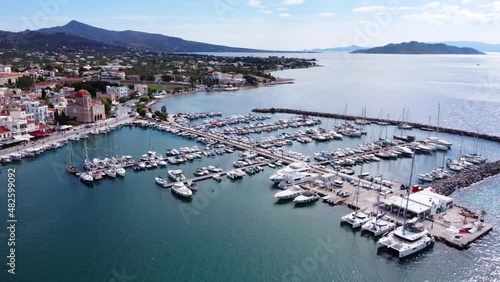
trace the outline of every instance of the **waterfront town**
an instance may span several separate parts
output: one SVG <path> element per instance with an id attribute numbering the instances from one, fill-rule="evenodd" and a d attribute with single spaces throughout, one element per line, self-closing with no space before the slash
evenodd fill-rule
<path id="1" fill-rule="evenodd" d="M 60 48 L 51 52 L 32 51 L 23 53 L 18 50 L 1 50 L 0 73 L 0 143 L 4 148 L 35 138 L 44 136 L 58 130 L 63 126 L 71 126 L 90 123 L 116 117 L 116 106 L 121 103 L 130 102 L 147 104 L 156 99 L 160 99 L 170 95 L 195 91 L 235 91 L 241 88 L 293 82 L 286 79 L 273 77 L 268 71 L 316 66 L 315 60 L 295 59 L 280 57 L 259 58 L 247 57 L 218 57 L 202 55 L 179 55 L 139 51 L 106 53 L 84 50 L 66 50 Z M 155 117 L 150 108 L 144 107 L 136 111 L 137 115 Z"/>

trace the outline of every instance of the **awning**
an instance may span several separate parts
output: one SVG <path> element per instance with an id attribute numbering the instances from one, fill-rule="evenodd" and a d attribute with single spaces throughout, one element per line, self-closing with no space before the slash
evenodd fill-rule
<path id="1" fill-rule="evenodd" d="M 30 132 L 30 135 L 33 137 L 41 137 L 51 135 L 51 133 L 42 131 L 41 130 L 37 130 L 39 131 Z"/>
<path id="2" fill-rule="evenodd" d="M 73 126 L 69 125 L 64 125 L 59 128 L 62 130 L 64 130 L 73 128 Z"/>

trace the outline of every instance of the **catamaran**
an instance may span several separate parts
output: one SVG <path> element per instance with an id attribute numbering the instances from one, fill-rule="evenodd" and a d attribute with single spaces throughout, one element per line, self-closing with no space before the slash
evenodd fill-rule
<path id="1" fill-rule="evenodd" d="M 358 185 L 356 185 L 356 192 L 353 201 L 355 200 L 355 205 L 356 210 L 346 215 L 342 216 L 341 221 L 350 224 L 353 229 L 361 227 L 364 224 L 372 218 L 372 216 L 368 213 L 363 212 L 358 210 L 359 190 L 360 185 L 361 187 L 361 178 L 359 178 Z M 363 166 L 361 166 L 361 170 L 360 175 L 362 171 Z"/>
<path id="2" fill-rule="evenodd" d="M 416 227 L 417 217 L 407 221 L 407 211 L 408 207 L 410 190 L 407 188 L 406 202 L 406 206 L 403 213 L 404 222 L 403 225 L 388 233 L 378 240 L 377 244 L 377 248 L 383 248 L 385 247 L 395 251 L 398 253 L 399 258 L 403 258 L 410 255 L 430 247 L 434 246 L 435 239 L 424 227 Z M 410 187 L 413 173 L 414 160 L 413 158 L 410 174 L 409 184 L 408 187 Z"/>

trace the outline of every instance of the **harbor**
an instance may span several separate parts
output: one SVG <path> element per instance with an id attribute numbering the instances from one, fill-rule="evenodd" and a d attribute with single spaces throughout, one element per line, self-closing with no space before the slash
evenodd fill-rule
<path id="1" fill-rule="evenodd" d="M 230 117 L 214 121 L 191 124 L 201 118 L 214 117 L 221 118 L 221 113 L 190 114 L 170 115 L 168 122 L 154 122 L 143 120 L 126 120 L 86 131 L 77 130 L 68 132 L 63 136 L 41 147 L 31 148 L 1 156 L 2 163 L 19 162 L 23 158 L 33 158 L 45 150 L 57 149 L 71 142 L 79 142 L 82 138 L 84 143 L 96 136 L 102 136 L 124 127 L 136 127 L 174 135 L 196 141 L 206 147 L 201 151 L 197 146 L 166 149 L 166 153 L 158 153 L 152 149 L 151 138 L 149 142 L 149 151 L 136 161 L 132 156 L 113 156 L 103 159 L 89 159 L 86 144 L 84 156 L 84 169 L 82 170 L 72 164 L 68 172 L 76 174 L 87 186 L 106 177 L 113 178 L 126 175 L 124 169 L 132 168 L 137 172 L 167 167 L 169 176 L 176 170 L 182 178 L 157 176 L 155 181 L 166 189 L 173 189 L 182 183 L 183 187 L 197 186 L 182 197 L 196 197 L 196 192 L 203 187 L 208 180 L 223 181 L 221 177 L 225 176 L 230 180 L 240 179 L 257 173 L 265 168 L 276 169 L 302 162 L 308 163 L 307 168 L 300 172 L 310 173 L 309 178 L 295 182 L 278 183 L 281 189 L 287 189 L 293 185 L 299 185 L 301 189 L 312 191 L 311 195 L 301 200 L 305 204 L 316 202 L 321 197 L 323 202 L 332 206 L 343 205 L 375 217 L 377 210 L 385 211 L 385 216 L 399 225 L 404 224 L 404 218 L 401 212 L 405 190 L 400 189 L 406 185 L 398 181 L 360 172 L 358 176 L 352 168 L 366 163 L 403 158 L 415 158 L 418 151 L 424 156 L 428 156 L 427 148 L 436 139 L 430 139 L 426 142 L 394 139 L 381 142 L 366 143 L 354 149 L 340 149 L 315 154 L 313 162 L 309 156 L 296 152 L 286 152 L 278 148 L 309 138 L 315 142 L 333 142 L 344 137 L 360 138 L 363 129 L 347 124 L 328 132 L 322 128 L 319 121 L 303 117 L 277 121 L 273 123 L 261 123 L 270 117 L 249 115 Z M 435 238 L 459 249 L 463 249 L 492 230 L 493 226 L 473 212 L 465 213 L 462 208 L 451 205 L 438 213 L 422 201 L 414 204 L 413 213 Z M 457 184 L 457 179 L 467 178 L 469 174 L 477 176 L 475 182 L 498 173 L 498 162 L 483 164 L 482 160 L 474 164 L 468 164 L 461 173 L 449 174 L 437 181 L 432 195 L 437 201 L 441 201 L 437 193 L 448 196 L 451 191 L 440 187 L 450 187 Z M 186 177 L 181 169 L 171 168 L 199 158 L 212 158 L 222 155 L 230 155 L 235 151 L 238 155 L 238 160 L 233 162 L 233 168 L 224 170 L 220 168 L 208 171 L 207 167 L 197 168 L 194 172 L 194 177 Z M 282 130 L 287 128 L 300 129 L 293 134 L 282 134 L 279 139 L 266 137 L 265 142 L 256 142 L 242 136 Z M 213 130 L 240 123 L 248 124 L 245 128 Z M 426 183 L 422 187 L 414 185 L 415 192 L 434 185 Z M 304 132 L 299 127 L 312 127 Z M 485 170 L 490 173 L 480 174 L 478 170 Z M 361 134 L 348 135 L 355 130 Z M 328 136 L 324 141 L 319 135 Z M 252 126 L 252 122 L 257 122 L 257 126 Z M 471 160 L 478 160 L 473 155 Z"/>

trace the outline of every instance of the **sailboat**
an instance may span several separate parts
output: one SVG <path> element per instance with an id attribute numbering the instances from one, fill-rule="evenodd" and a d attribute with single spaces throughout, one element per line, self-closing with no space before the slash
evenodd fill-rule
<path id="1" fill-rule="evenodd" d="M 405 109 L 403 109 L 403 114 L 402 121 L 398 126 L 399 129 L 406 130 L 411 130 L 413 127 L 405 122 Z M 408 109 L 407 109 L 408 111 L 410 110 Z"/>
<path id="2" fill-rule="evenodd" d="M 75 174 L 79 172 L 78 168 L 73 165 L 72 156 L 72 146 L 70 141 L 68 148 L 67 146 L 68 154 L 68 160 L 66 164 L 66 170 L 70 173 Z"/>
<path id="3" fill-rule="evenodd" d="M 377 195 L 377 208 L 378 212 L 376 216 L 371 218 L 370 220 L 363 224 L 361 228 L 364 231 L 372 232 L 374 236 L 377 237 L 388 232 L 396 227 L 395 221 L 390 218 L 387 214 L 380 211 L 380 199 L 381 187 L 380 183 Z M 383 178 L 381 175 L 380 177 L 381 181 Z"/>
<path id="4" fill-rule="evenodd" d="M 387 248 L 396 251 L 398 254 L 399 258 L 403 258 L 433 246 L 435 242 L 434 236 L 428 232 L 426 228 L 416 226 L 417 218 L 407 220 L 407 213 L 409 200 L 410 190 L 407 188 L 406 202 L 406 206 L 403 213 L 404 222 L 403 225 L 388 233 L 378 240 L 377 244 L 377 248 Z M 413 157 L 408 188 L 411 186 L 415 158 Z"/>
<path id="5" fill-rule="evenodd" d="M 358 211 L 359 189 L 361 185 L 361 178 L 358 176 L 359 181 L 357 186 L 356 187 L 356 192 L 355 197 L 353 201 L 355 200 L 356 204 L 355 205 L 355 211 L 341 217 L 341 223 L 345 222 L 346 223 L 350 224 L 353 229 L 361 227 L 361 226 L 372 218 L 373 217 L 369 214 L 362 211 Z M 362 173 L 363 166 L 361 166 L 360 176 Z"/>

